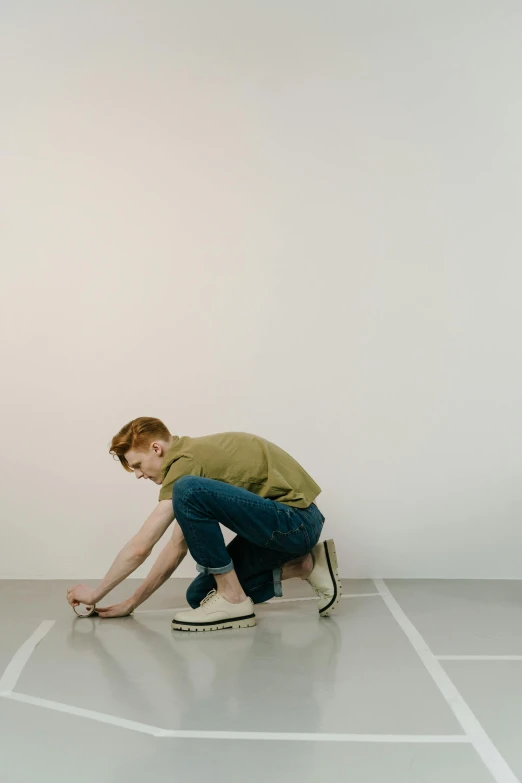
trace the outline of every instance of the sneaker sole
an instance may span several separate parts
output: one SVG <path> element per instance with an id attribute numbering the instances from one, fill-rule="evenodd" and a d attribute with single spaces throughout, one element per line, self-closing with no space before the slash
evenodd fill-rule
<path id="1" fill-rule="evenodd" d="M 330 615 L 336 608 L 340 600 L 342 593 L 342 585 L 338 575 L 338 562 L 335 544 L 332 538 L 324 542 L 325 553 L 330 574 L 334 587 L 334 594 L 330 602 L 326 606 L 319 610 L 320 616 L 325 617 Z"/>
<path id="2" fill-rule="evenodd" d="M 256 618 L 254 615 L 233 620 L 214 623 L 203 624 L 201 623 L 178 623 L 172 620 L 172 630 L 190 632 L 204 632 L 240 628 L 248 628 L 256 625 Z"/>

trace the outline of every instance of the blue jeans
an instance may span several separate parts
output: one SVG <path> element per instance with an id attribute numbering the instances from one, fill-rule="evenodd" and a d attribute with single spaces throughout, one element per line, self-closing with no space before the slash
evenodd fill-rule
<path id="1" fill-rule="evenodd" d="M 257 604 L 276 596 L 282 596 L 281 569 L 284 563 L 309 553 L 319 540 L 325 518 L 314 503 L 303 509 L 288 506 L 279 502 L 261 497 L 247 490 L 215 480 L 196 476 L 184 476 L 175 483 L 173 491 L 173 506 L 176 519 L 182 530 L 190 552 L 196 562 L 199 575 L 191 584 L 187 592 L 187 602 L 193 607 L 197 607 L 210 590 L 216 586 L 214 574 L 223 574 L 235 569 L 244 591 Z M 237 534 L 228 546 L 225 545 L 220 523 Z"/>

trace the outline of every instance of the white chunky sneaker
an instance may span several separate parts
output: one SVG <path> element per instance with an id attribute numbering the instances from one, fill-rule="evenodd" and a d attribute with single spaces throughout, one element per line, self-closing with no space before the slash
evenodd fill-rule
<path id="1" fill-rule="evenodd" d="M 185 610 L 177 613 L 172 621 L 172 629 L 179 631 L 214 631 L 223 629 L 242 628 L 256 626 L 256 617 L 253 611 L 253 601 L 249 597 L 244 601 L 238 604 L 230 603 L 213 589 L 196 609 Z"/>
<path id="2" fill-rule="evenodd" d="M 338 564 L 334 540 L 330 539 L 316 545 L 311 552 L 314 564 L 313 569 L 307 580 L 319 598 L 319 612 L 321 616 L 328 616 L 333 612 L 340 600 L 342 588 L 338 573 Z"/>

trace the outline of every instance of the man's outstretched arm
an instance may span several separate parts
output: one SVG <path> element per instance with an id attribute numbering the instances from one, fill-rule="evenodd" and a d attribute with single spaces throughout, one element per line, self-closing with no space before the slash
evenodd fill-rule
<path id="1" fill-rule="evenodd" d="M 149 598 L 172 574 L 187 554 L 188 549 L 180 527 L 176 524 L 171 538 L 160 554 L 144 582 L 138 588 L 130 598 L 118 604 L 108 607 L 98 607 L 97 612 L 101 618 L 111 618 L 125 616 L 129 614 L 138 606 Z"/>
<path id="2" fill-rule="evenodd" d="M 92 604 L 97 603 L 117 585 L 138 568 L 150 554 L 154 546 L 160 539 L 174 519 L 173 505 L 171 500 L 164 500 L 159 503 L 138 532 L 123 548 L 117 556 L 105 577 L 97 588 L 92 589 L 79 585 L 68 590 L 67 597 L 70 604 L 74 606 L 80 603 Z"/>

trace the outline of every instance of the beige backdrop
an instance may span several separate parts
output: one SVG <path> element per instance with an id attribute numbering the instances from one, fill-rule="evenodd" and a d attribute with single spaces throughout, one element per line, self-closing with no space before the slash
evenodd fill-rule
<path id="1" fill-rule="evenodd" d="M 522 149 L 522 7 L 517 0 L 409 0 L 383 1 L 116 0 L 7 2 L 0 2 L 1 100 L 1 412 L 2 416 L 0 577 L 97 578 L 157 503 L 157 488 L 125 473 L 106 451 L 112 435 L 131 418 L 146 415 L 162 417 L 174 433 L 196 435 L 232 429 L 260 433 L 293 453 L 324 488 L 321 504 L 337 542 L 344 576 L 522 577 L 521 419 Z M 194 573 L 187 560 L 179 574 Z"/>

